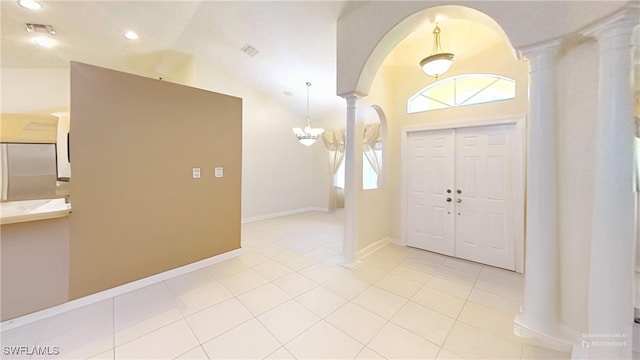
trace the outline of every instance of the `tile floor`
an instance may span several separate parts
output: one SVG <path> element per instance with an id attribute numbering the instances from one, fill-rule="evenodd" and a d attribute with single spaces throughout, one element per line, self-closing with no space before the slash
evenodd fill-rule
<path id="1" fill-rule="evenodd" d="M 342 248 L 342 214 L 310 212 L 243 225 L 243 253 L 238 257 L 110 299 L 1 333 L 4 359 L 345 359 L 448 359 L 471 358 L 494 359 L 564 359 L 570 355 L 527 345 L 512 333 L 512 321 L 519 308 L 522 297 L 523 279 L 519 274 L 420 250 L 389 244 L 363 259 L 363 265 L 352 272 L 337 266 Z M 59 355 L 10 356 L 6 354 L 6 346 L 40 346 Z"/>

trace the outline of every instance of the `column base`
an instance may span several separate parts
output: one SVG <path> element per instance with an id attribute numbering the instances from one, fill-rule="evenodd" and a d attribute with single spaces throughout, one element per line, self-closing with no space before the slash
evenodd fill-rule
<path id="1" fill-rule="evenodd" d="M 358 260 L 356 260 L 349 262 L 339 263 L 338 265 L 349 270 L 354 270 L 358 268 L 362 263 L 362 262 Z"/>
<path id="2" fill-rule="evenodd" d="M 572 359 L 576 348 L 580 346 L 576 337 L 576 333 L 571 336 L 566 334 L 570 330 L 564 331 L 557 329 L 550 329 L 544 330 L 536 329 L 527 324 L 528 323 L 523 313 L 515 317 L 514 322 L 514 334 L 522 338 L 528 343 L 532 345 L 548 348 L 560 352 L 572 352 Z"/>

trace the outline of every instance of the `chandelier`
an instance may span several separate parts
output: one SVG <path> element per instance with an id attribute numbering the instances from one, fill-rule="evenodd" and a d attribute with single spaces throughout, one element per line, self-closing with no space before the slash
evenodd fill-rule
<path id="1" fill-rule="evenodd" d="M 310 82 L 306 82 L 307 88 L 306 118 L 306 125 L 304 129 L 298 128 L 293 128 L 292 130 L 300 142 L 306 146 L 310 146 L 315 143 L 318 138 L 325 130 L 321 128 L 311 128 L 310 120 L 309 115 L 309 88 L 312 84 Z"/>
<path id="2" fill-rule="evenodd" d="M 432 54 L 420 61 L 420 66 L 426 75 L 437 78 L 449 69 L 454 59 L 454 54 L 443 52 L 440 42 L 440 29 L 437 22 L 433 32 L 434 36 L 434 42 Z"/>

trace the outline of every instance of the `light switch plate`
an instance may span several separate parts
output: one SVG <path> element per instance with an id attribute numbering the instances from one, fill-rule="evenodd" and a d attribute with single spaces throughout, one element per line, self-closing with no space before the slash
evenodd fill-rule
<path id="1" fill-rule="evenodd" d="M 217 167 L 214 169 L 214 173 L 216 178 L 220 178 L 223 177 L 224 173 L 224 171 L 223 167 Z"/>
<path id="2" fill-rule="evenodd" d="M 201 176 L 201 169 L 199 168 L 192 168 L 192 178 L 195 179 L 199 179 Z"/>

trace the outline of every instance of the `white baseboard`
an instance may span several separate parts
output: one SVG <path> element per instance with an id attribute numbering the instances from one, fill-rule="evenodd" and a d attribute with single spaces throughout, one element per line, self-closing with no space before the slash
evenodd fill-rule
<path id="1" fill-rule="evenodd" d="M 527 342 L 535 346 L 543 347 L 562 352 L 571 352 L 572 354 L 577 350 L 576 347 L 581 345 L 581 343 L 576 343 L 578 335 L 578 332 L 565 326 L 560 327 L 552 333 L 540 331 L 529 326 L 523 318 L 522 314 L 515 316 L 514 323 L 514 334 L 520 337 Z"/>
<path id="2" fill-rule="evenodd" d="M 243 224 L 254 222 L 276 218 L 291 215 L 312 211 L 324 212 L 329 213 L 331 209 L 319 207 L 307 207 L 303 208 L 296 209 L 280 212 L 262 215 L 244 218 L 240 221 Z"/>
<path id="3" fill-rule="evenodd" d="M 0 323 L 0 331 L 4 331 L 57 315 L 72 310 L 76 309 L 121 295 L 177 276 L 212 265 L 237 256 L 241 254 L 243 250 L 241 248 L 205 259 L 176 268 L 128 283 L 71 301 L 12 319 Z"/>
<path id="4" fill-rule="evenodd" d="M 634 322 L 633 326 L 632 335 L 632 351 L 637 353 L 640 352 L 640 324 Z"/>
<path id="5" fill-rule="evenodd" d="M 571 343 L 572 347 L 571 352 L 571 359 L 584 359 L 588 358 L 588 347 L 585 347 L 583 342 L 584 338 L 584 334 L 581 332 L 573 328 L 561 323 L 559 325 L 559 329 L 561 333 L 567 341 Z"/>
<path id="6" fill-rule="evenodd" d="M 401 240 L 399 239 L 395 239 L 393 238 L 389 241 L 393 244 L 400 246 L 406 247 L 408 245 Z"/>
<path id="7" fill-rule="evenodd" d="M 309 207 L 310 211 L 314 211 L 327 213 L 334 212 L 335 210 L 335 208 L 333 212 L 332 210 L 328 208 L 318 207 Z"/>
<path id="8" fill-rule="evenodd" d="M 362 263 L 361 261 L 357 260 L 347 263 L 339 263 L 338 265 L 349 270 L 354 270 L 358 268 Z"/>
<path id="9" fill-rule="evenodd" d="M 356 258 L 360 259 L 365 257 L 369 255 L 390 242 L 392 238 L 388 237 L 386 237 L 373 243 L 363 249 L 359 250 L 356 255 Z"/>

